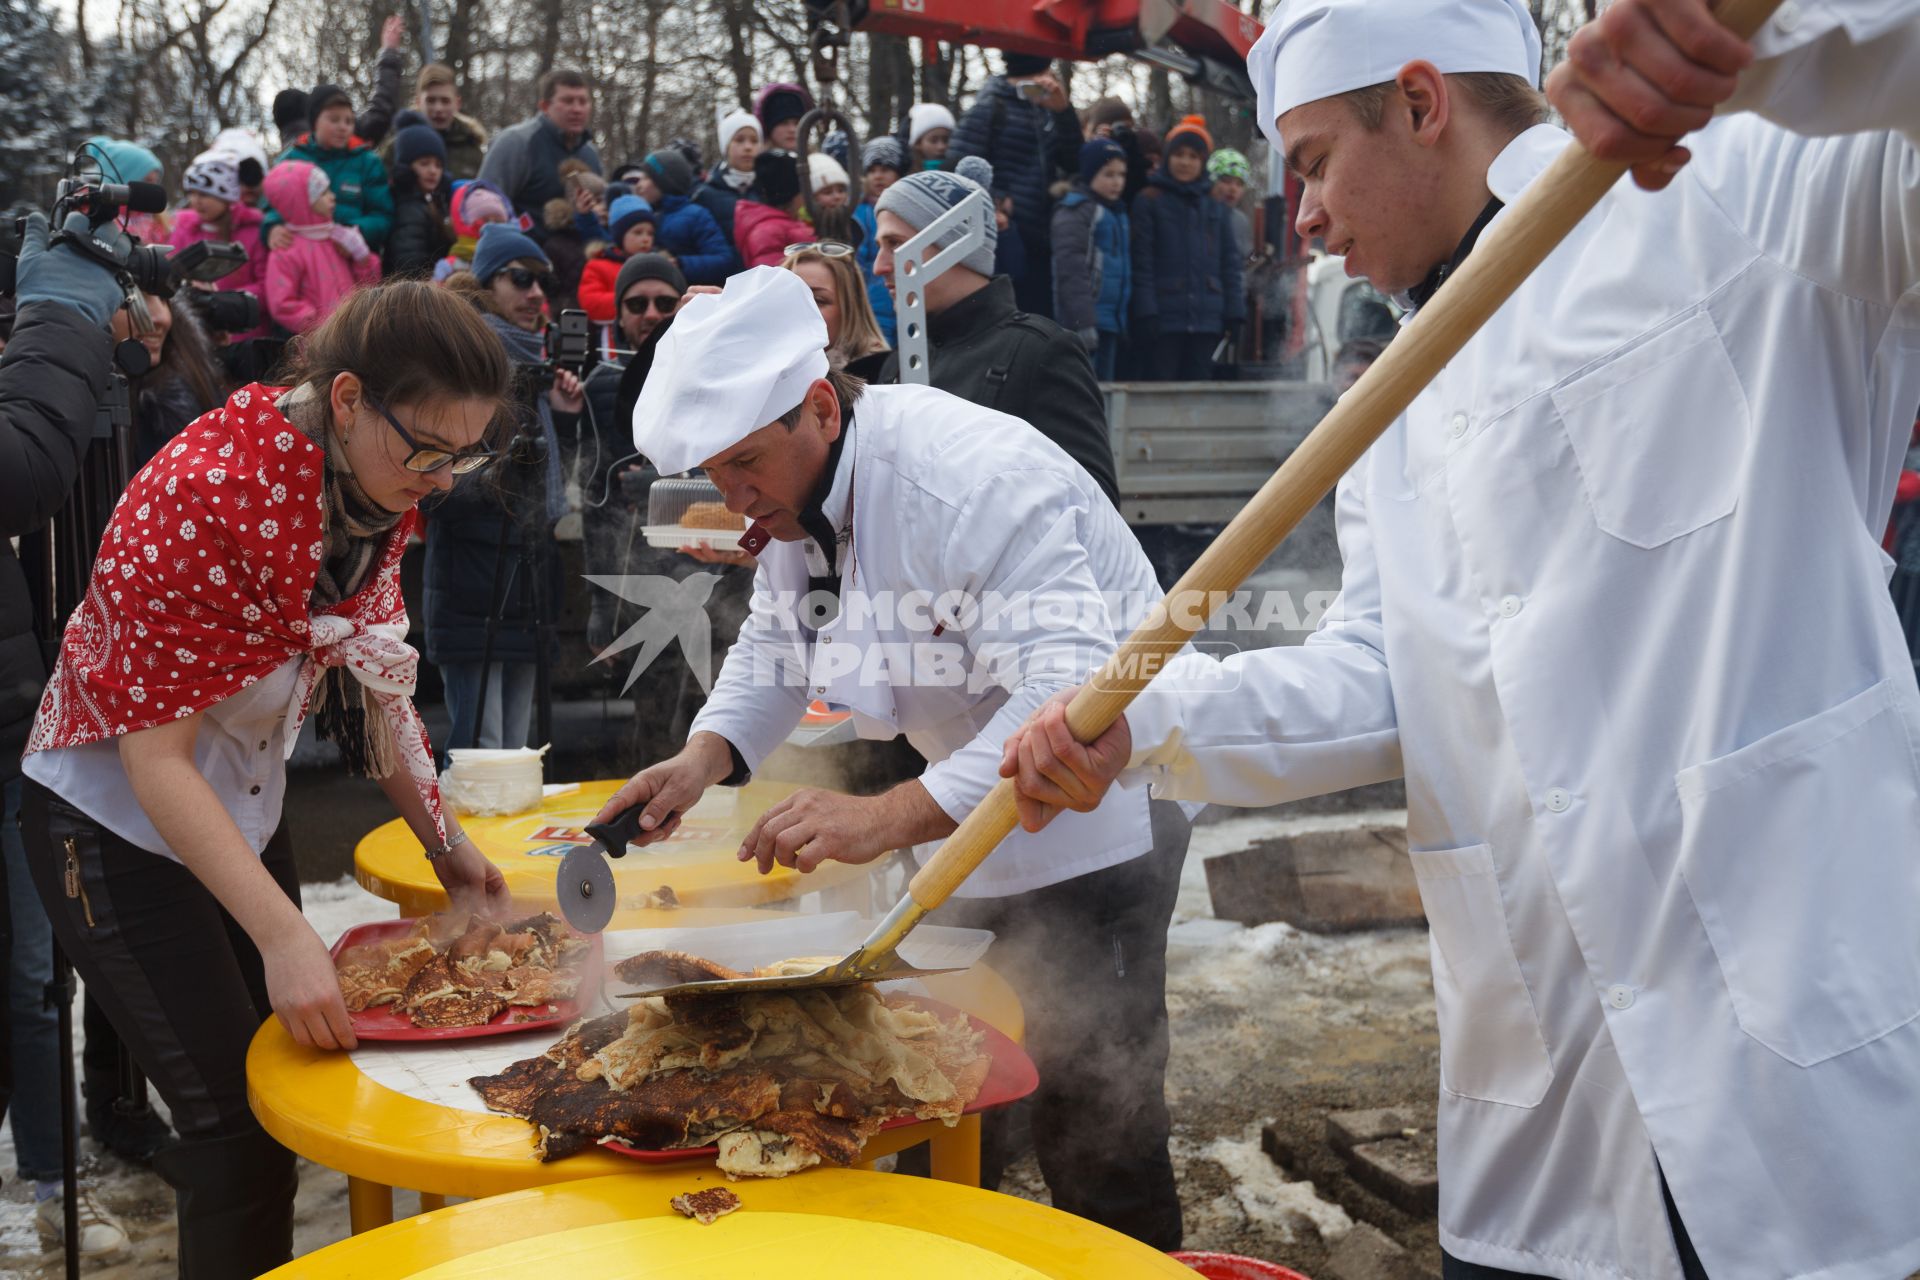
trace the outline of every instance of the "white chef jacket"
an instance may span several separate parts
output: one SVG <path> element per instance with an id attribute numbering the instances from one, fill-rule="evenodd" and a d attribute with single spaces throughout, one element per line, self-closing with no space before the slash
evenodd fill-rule
<path id="1" fill-rule="evenodd" d="M 1344 592 L 1308 644 L 1229 659 L 1230 696 L 1149 688 L 1129 711 L 1137 769 L 1170 796 L 1257 805 L 1405 774 L 1412 860 L 1429 920 L 1441 1053 L 1440 1240 L 1461 1259 L 1546 1276 L 1678 1280 L 1658 1179 L 1663 1172 L 1707 1272 L 1718 1280 L 1899 1278 L 1920 1267 L 1920 689 L 1886 588 L 1891 562 L 1879 549 L 1920 389 L 1920 5 L 1800 2 L 1780 11 L 1741 102 L 1766 114 L 1727 115 L 1689 141 L 1696 158 L 1662 195 L 1619 185 L 1343 479 L 1336 497 Z M 1509 144 L 1487 174 L 1492 193 L 1511 203 L 1568 142 L 1544 125 Z"/>
<path id="2" fill-rule="evenodd" d="M 730 741 L 752 771 L 793 730 L 811 698 L 851 710 L 860 736 L 887 740 L 901 733 L 930 763 L 919 782 L 956 822 L 965 817 L 995 784 L 1004 741 L 1048 695 L 1084 680 L 1161 593 L 1139 542 L 1091 477 L 1057 446 L 1022 421 L 925 386 L 875 386 L 863 392 L 822 513 L 844 538 L 839 553 L 840 613 L 815 633 L 793 605 L 808 592 L 809 555 L 823 574 L 826 560 L 811 541 L 771 544 L 759 557 L 750 615 L 691 731 L 713 731 Z M 1093 813 L 1068 815 L 1038 835 L 1015 831 L 962 886 L 958 895 L 1001 898 L 1127 862 L 1153 846 L 1145 786 L 1119 789 Z M 966 598 L 989 606 L 996 599 L 1017 607 L 964 613 Z M 938 845 L 916 849 L 923 863 Z"/>

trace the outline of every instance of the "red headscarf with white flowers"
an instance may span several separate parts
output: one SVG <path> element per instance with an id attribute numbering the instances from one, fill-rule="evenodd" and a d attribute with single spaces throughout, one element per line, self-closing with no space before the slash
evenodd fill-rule
<path id="1" fill-rule="evenodd" d="M 405 766 L 444 840 L 440 799 L 426 731 L 412 702 L 419 656 L 405 641 L 407 618 L 399 582 L 399 563 L 416 516 L 409 511 L 387 534 L 376 565 L 358 592 L 316 614 L 308 608 L 325 547 L 324 452 L 286 418 L 274 404 L 284 390 L 254 384 L 235 391 L 226 404 L 191 423 L 136 476 L 116 506 L 97 553 L 87 593 L 66 624 L 60 654 L 27 743 L 26 753 L 83 744 L 143 729 L 204 710 L 263 678 L 294 656 L 305 658 L 290 704 L 286 743 L 290 753 L 325 668 L 343 667 L 364 689 L 386 724 L 372 755 L 382 776 L 393 765 Z"/>

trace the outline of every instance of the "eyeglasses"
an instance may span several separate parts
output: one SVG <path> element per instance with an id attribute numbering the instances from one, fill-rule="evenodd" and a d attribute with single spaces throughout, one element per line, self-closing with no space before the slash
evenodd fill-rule
<path id="1" fill-rule="evenodd" d="M 629 296 L 623 300 L 623 306 L 627 313 L 635 316 L 644 315 L 650 307 L 663 316 L 671 314 L 680 302 L 679 296 L 659 295 L 650 297 L 646 296 Z"/>
<path id="2" fill-rule="evenodd" d="M 402 461 L 403 468 L 416 473 L 430 473 L 450 465 L 454 475 L 466 475 L 484 468 L 494 460 L 495 451 L 487 445 L 478 445 L 453 453 L 440 449 L 421 446 L 386 408 L 369 396 L 365 401 L 385 419 L 411 451 Z"/>
<path id="3" fill-rule="evenodd" d="M 815 253 L 828 258 L 846 257 L 855 253 L 854 247 L 843 242 L 832 240 L 822 240 L 787 245 L 783 256 L 792 256 L 803 253 Z"/>
<path id="4" fill-rule="evenodd" d="M 554 289 L 554 277 L 549 274 L 536 272 L 523 268 L 514 267 L 507 269 L 504 273 L 515 288 L 524 291 L 531 289 L 535 284 L 539 285 L 544 293 L 552 293 Z"/>

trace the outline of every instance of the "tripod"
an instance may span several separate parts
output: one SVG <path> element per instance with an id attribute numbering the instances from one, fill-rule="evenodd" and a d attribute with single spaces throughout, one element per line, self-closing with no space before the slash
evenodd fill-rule
<path id="1" fill-rule="evenodd" d="M 552 703 L 550 650 L 556 625 L 544 558 L 547 550 L 540 536 L 546 522 L 545 477 L 547 446 L 536 410 L 523 416 L 521 427 L 509 445 L 500 487 L 502 508 L 495 547 L 478 685 L 475 691 L 471 740 L 463 745 L 477 746 L 482 735 L 495 646 L 507 607 L 505 574 L 507 550 L 517 520 L 521 525 L 513 574 L 522 591 L 530 592 L 534 615 L 535 735 L 542 744 L 551 742 Z M 507 713 L 502 709 L 503 729 Z M 525 742 L 502 745 L 525 746 Z"/>
<path id="2" fill-rule="evenodd" d="M 93 558 L 117 500 L 131 479 L 132 419 L 127 376 L 116 369 L 98 409 L 90 445 L 82 459 L 70 497 L 45 530 L 22 540 L 23 564 L 35 567 L 34 604 L 50 669 L 59 648 L 66 619 L 84 596 L 91 574 Z M 71 1280 L 79 1277 L 79 1240 L 77 1166 L 78 1103 L 73 1066 L 73 970 L 56 936 L 51 940 L 53 972 L 43 996 L 56 1011 L 58 1032 L 65 1275 Z M 133 1099 L 127 1114 L 146 1112 L 147 1082 L 123 1044 L 120 1048 L 120 1099 Z M 29 554 L 29 543 L 36 545 L 39 555 Z"/>

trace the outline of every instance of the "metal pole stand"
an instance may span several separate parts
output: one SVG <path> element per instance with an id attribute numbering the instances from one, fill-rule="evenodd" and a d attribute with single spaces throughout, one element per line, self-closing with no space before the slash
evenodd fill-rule
<path id="1" fill-rule="evenodd" d="M 894 284 L 898 321 L 899 381 L 929 386 L 927 323 L 925 288 L 987 241 L 987 229 L 994 224 L 995 213 L 987 192 L 980 189 L 930 223 L 896 251 Z M 945 247 L 935 249 L 944 240 Z"/>
<path id="2" fill-rule="evenodd" d="M 57 1035 L 60 1062 L 59 1073 L 60 1115 L 62 1139 L 63 1251 L 67 1280 L 78 1280 L 80 1274 L 79 1231 L 77 1199 L 78 1127 L 77 1091 L 74 1073 L 72 1008 L 74 992 L 72 968 L 56 936 L 51 940 L 53 975 L 45 990 L 45 999 L 53 1004 L 57 1015 Z"/>

